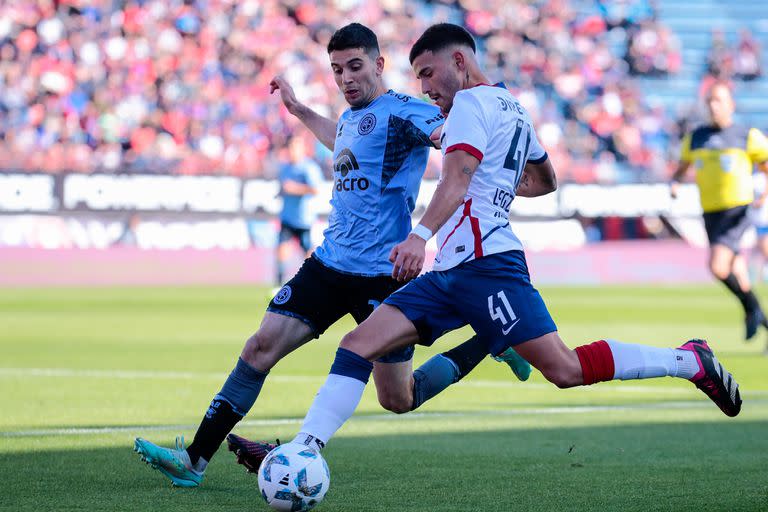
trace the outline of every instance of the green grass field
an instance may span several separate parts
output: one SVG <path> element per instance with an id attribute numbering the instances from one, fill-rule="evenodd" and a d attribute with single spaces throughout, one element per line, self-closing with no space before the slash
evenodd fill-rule
<path id="1" fill-rule="evenodd" d="M 603 384 L 582 389 L 558 390 L 535 372 L 529 382 L 517 383 L 505 366 L 486 359 L 471 376 L 413 414 L 398 416 L 383 412 L 370 385 L 357 414 L 324 451 L 332 476 L 332 487 L 319 511 L 553 511 L 566 510 L 768 511 L 768 359 L 763 354 L 766 334 L 752 344 L 743 343 L 741 317 L 736 301 L 715 286 L 672 288 L 546 288 L 541 290 L 570 347 L 605 337 L 672 347 L 691 337 L 706 337 L 740 384 L 745 405 L 739 418 L 729 419 L 689 383 L 672 379 Z M 266 289 L 230 288 L 47 290 L 1 290 L 0 300 L 0 510 L 77 510 L 184 511 L 265 510 L 254 475 L 247 475 L 224 448 L 212 462 L 200 489 L 174 489 L 161 475 L 142 463 L 131 447 L 137 435 L 168 445 L 181 432 L 190 440 L 205 408 L 233 365 L 245 339 L 257 327 L 268 298 Z M 346 319 L 320 338 L 280 363 L 273 371 L 256 406 L 236 431 L 250 437 L 291 439 L 327 372 L 339 339 L 353 324 Z M 443 351 L 466 337 L 467 330 L 449 335 L 436 347 Z M 416 365 L 437 351 L 417 348 Z"/>

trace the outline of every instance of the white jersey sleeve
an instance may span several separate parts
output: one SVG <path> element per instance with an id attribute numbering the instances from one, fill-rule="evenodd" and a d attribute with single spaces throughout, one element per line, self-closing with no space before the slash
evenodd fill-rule
<path id="1" fill-rule="evenodd" d="M 449 116 L 453 121 L 454 129 L 449 130 L 444 127 L 445 137 L 442 142 L 445 154 L 458 150 L 464 151 L 482 161 L 489 139 L 490 128 L 484 112 L 477 98 L 470 94 L 463 94 L 461 90 L 456 96 Z M 455 129 L 456 125 L 460 126 L 460 129 Z"/>

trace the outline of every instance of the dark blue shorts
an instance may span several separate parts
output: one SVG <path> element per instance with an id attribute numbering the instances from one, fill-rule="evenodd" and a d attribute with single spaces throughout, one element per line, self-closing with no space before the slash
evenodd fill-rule
<path id="1" fill-rule="evenodd" d="M 398 308 L 415 326 L 419 335 L 419 343 L 428 346 L 445 333 L 469 324 L 480 337 L 487 340 L 489 353 L 497 355 L 507 348 L 557 330 L 541 296 L 531 283 L 523 251 L 509 251 L 479 258 L 445 271 L 433 271 L 420 276 L 389 296 L 384 303 Z"/>

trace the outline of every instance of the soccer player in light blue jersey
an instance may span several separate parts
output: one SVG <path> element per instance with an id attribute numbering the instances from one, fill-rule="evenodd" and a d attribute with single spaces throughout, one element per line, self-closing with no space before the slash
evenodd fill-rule
<path id="1" fill-rule="evenodd" d="M 276 252 L 276 269 L 277 285 L 283 285 L 285 264 L 290 256 L 290 241 L 296 239 L 304 253 L 304 257 L 309 257 L 312 249 L 311 236 L 311 228 L 317 218 L 317 212 L 312 204 L 312 200 L 322 182 L 322 172 L 318 164 L 307 155 L 307 145 L 302 137 L 295 137 L 290 141 L 289 150 L 289 161 L 281 165 L 279 173 L 280 195 L 284 201 L 280 215 L 280 227 Z"/>
<path id="2" fill-rule="evenodd" d="M 394 277 L 389 255 L 395 244 L 404 241 L 411 229 L 411 217 L 430 149 L 438 139 L 444 118 L 437 107 L 385 88 L 382 77 L 384 63 L 374 32 L 356 22 L 337 31 L 327 46 L 336 83 L 350 106 L 335 124 L 298 102 L 287 82 L 278 76 L 271 82 L 272 92 L 279 90 L 285 107 L 305 124 L 322 143 L 334 151 L 332 210 L 322 243 L 306 261 L 296 275 L 278 291 L 270 303 L 259 330 L 248 339 L 234 369 L 208 408 L 191 445 L 185 449 L 182 439 L 177 439 L 176 449 L 163 448 L 139 437 L 134 446 L 144 459 L 179 486 L 194 487 L 200 484 L 206 466 L 225 438 L 245 466 L 254 471 L 271 446 L 266 443 L 255 443 L 229 433 L 253 406 L 270 369 L 286 355 L 322 333 L 347 313 L 360 323 L 407 279 L 404 275 Z M 412 368 L 413 345 L 378 357 L 373 370 L 379 401 L 384 408 L 399 413 L 410 411 L 466 375 L 487 355 L 490 343 L 475 336 L 453 349 L 432 358 L 414 372 Z M 518 359 L 529 373 L 528 362 Z"/>

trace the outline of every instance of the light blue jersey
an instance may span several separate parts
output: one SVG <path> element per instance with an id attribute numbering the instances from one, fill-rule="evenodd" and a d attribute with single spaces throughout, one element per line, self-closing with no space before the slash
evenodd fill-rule
<path id="1" fill-rule="evenodd" d="M 294 228 L 303 229 L 310 229 L 317 217 L 317 213 L 311 204 L 313 194 L 297 195 L 282 193 L 283 205 L 280 217 L 282 222 Z M 306 158 L 300 162 L 283 164 L 279 172 L 279 179 L 281 184 L 286 181 L 294 181 L 317 189 L 322 183 L 322 173 L 320 168 L 313 160 Z"/>
<path id="2" fill-rule="evenodd" d="M 332 209 L 323 242 L 314 254 L 325 265 L 342 272 L 364 276 L 391 275 L 392 265 L 388 259 L 391 249 L 406 238 L 411 229 L 411 217 L 431 146 L 430 134 L 445 121 L 438 107 L 390 90 L 366 106 L 346 110 L 339 119 L 334 148 L 334 188 L 331 201 Z"/>

